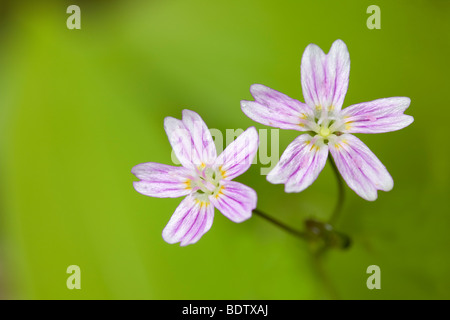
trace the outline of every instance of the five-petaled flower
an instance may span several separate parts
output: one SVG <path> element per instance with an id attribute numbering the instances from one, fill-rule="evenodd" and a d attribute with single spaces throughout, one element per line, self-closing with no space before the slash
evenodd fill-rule
<path id="1" fill-rule="evenodd" d="M 188 110 L 182 110 L 182 121 L 171 117 L 165 118 L 164 127 L 174 152 L 182 166 L 178 167 L 156 163 L 143 163 L 133 167 L 132 172 L 140 181 L 134 182 L 135 190 L 142 194 L 154 197 L 168 197 L 172 198 L 186 196 L 177 208 L 163 231 L 163 238 L 167 243 L 179 243 L 183 246 L 197 242 L 212 226 L 214 214 L 214 207 L 218 209 L 221 213 L 234 222 L 241 222 L 251 217 L 252 211 L 256 208 L 257 196 L 255 191 L 247 186 L 231 180 L 248 170 L 250 166 L 258 148 L 259 140 L 256 129 L 250 126 L 217 157 L 216 148 L 210 132 L 200 116 L 195 112 Z"/>
<path id="2" fill-rule="evenodd" d="M 350 188 L 363 198 L 372 201 L 377 198 L 377 190 L 390 191 L 393 187 L 393 179 L 380 161 L 369 149 L 366 145 L 351 133 L 381 133 L 402 129 L 413 122 L 413 117 L 404 114 L 410 103 L 410 99 L 406 97 L 392 97 L 357 104 L 341 109 L 348 88 L 350 65 L 349 53 L 344 42 L 337 39 L 327 55 L 315 44 L 308 45 L 303 55 L 301 63 L 301 81 L 303 94 L 306 104 L 291 98 L 279 92 L 259 84 L 252 85 L 250 91 L 256 101 L 241 101 L 242 112 L 255 121 L 269 126 L 300 131 L 305 133 L 296 138 L 287 148 L 282 155 L 279 162 L 267 176 L 268 181 L 275 184 L 285 184 L 285 192 L 300 192 L 313 183 L 325 165 L 329 150 L 338 169 Z"/>

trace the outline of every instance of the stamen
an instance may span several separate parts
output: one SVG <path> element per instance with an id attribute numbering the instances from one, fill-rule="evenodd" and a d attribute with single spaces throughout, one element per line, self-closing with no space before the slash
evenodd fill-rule
<path id="1" fill-rule="evenodd" d="M 189 184 L 191 188 L 195 187 L 194 191 L 197 200 L 202 202 L 209 203 L 209 196 L 217 196 L 221 191 L 222 187 L 220 183 L 220 179 L 221 181 L 226 173 L 221 168 L 215 169 L 206 165 L 204 168 L 198 172 L 197 177 L 192 180 Z"/>

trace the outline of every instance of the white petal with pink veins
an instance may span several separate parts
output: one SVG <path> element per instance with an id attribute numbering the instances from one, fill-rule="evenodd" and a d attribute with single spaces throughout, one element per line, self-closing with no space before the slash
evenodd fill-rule
<path id="1" fill-rule="evenodd" d="M 307 119 L 312 113 L 311 109 L 306 104 L 291 98 L 284 94 L 275 90 L 260 84 L 255 84 L 250 87 L 250 91 L 255 100 L 256 101 L 241 101 L 241 109 L 248 117 L 255 121 L 268 126 L 284 129 L 289 129 L 301 131 L 310 130 L 306 127 Z"/>
<path id="2" fill-rule="evenodd" d="M 133 181 L 134 188 L 140 193 L 148 196 L 165 198 L 163 197 L 168 197 L 172 198 L 179 197 L 189 194 L 190 190 L 188 186 L 188 182 L 191 176 L 191 171 L 183 167 L 178 167 L 162 164 L 149 162 L 151 163 L 145 163 L 139 164 L 132 168 L 132 173 L 142 181 Z"/>
<path id="3" fill-rule="evenodd" d="M 217 195 L 210 197 L 212 203 L 221 213 L 234 222 L 241 222 L 250 218 L 254 209 L 256 208 L 257 196 L 256 192 L 251 188 L 238 182 L 230 181 L 224 181 L 222 187 Z"/>
<path id="4" fill-rule="evenodd" d="M 342 130 L 343 132 L 352 133 L 381 133 L 399 130 L 411 124 L 414 120 L 412 116 L 406 115 L 403 113 L 410 106 L 410 99 L 406 97 L 394 97 L 379 99 L 373 101 L 360 103 L 344 108 L 341 113 L 344 123 Z"/>
<path id="5" fill-rule="evenodd" d="M 301 192 L 312 184 L 316 179 L 326 163 L 328 152 L 328 147 L 320 140 L 315 139 L 308 134 L 304 134 L 296 138 L 286 149 L 282 155 L 279 162 L 267 176 L 267 180 L 274 184 L 285 184 L 285 192 Z"/>
<path id="6" fill-rule="evenodd" d="M 385 167 L 373 153 L 361 140 L 350 134 L 345 134 L 330 141 L 329 148 L 338 169 L 350 188 L 354 190 L 358 195 L 367 200 L 372 201 L 377 200 L 377 190 L 390 191 L 393 187 L 393 180 Z"/>
<path id="7" fill-rule="evenodd" d="M 180 245 L 183 246 L 197 242 L 212 226 L 214 215 L 214 207 L 211 203 L 201 202 L 197 200 L 194 196 L 189 195 L 180 203 L 163 231 L 162 235 L 165 241 L 171 244 L 180 242 Z"/>
<path id="8" fill-rule="evenodd" d="M 259 141 L 258 133 L 254 127 L 250 127 L 240 135 L 231 143 L 226 148 L 218 157 L 213 165 L 222 173 L 224 179 L 230 180 L 244 173 L 250 167 L 258 149 Z"/>
<path id="9" fill-rule="evenodd" d="M 166 117 L 164 121 L 164 127 L 172 147 L 177 158 L 184 167 L 189 168 L 195 168 L 203 164 L 211 163 L 216 157 L 216 149 L 210 132 L 200 116 L 195 112 L 188 110 L 183 110 L 183 119 L 179 120 L 171 117 Z"/>
<path id="10" fill-rule="evenodd" d="M 315 44 L 308 45 L 302 57 L 301 68 L 301 78 L 303 94 L 305 101 L 311 108 L 340 110 L 342 106 L 348 87 L 350 67 L 350 60 L 348 51 L 344 42 L 336 39 L 327 55 Z"/>

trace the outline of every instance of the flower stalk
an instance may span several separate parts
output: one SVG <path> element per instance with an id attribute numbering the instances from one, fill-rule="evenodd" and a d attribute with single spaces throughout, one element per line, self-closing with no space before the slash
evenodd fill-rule
<path id="1" fill-rule="evenodd" d="M 336 224 L 337 220 L 339 217 L 341 213 L 345 199 L 345 194 L 344 183 L 337 167 L 334 161 L 330 155 L 328 158 L 329 163 L 330 163 L 337 180 L 338 192 L 337 201 L 333 212 L 329 220 L 329 223 L 333 225 Z"/>
<path id="2" fill-rule="evenodd" d="M 319 244 L 320 250 L 323 250 L 327 248 L 333 248 L 346 249 L 350 247 L 351 239 L 346 235 L 338 231 L 334 230 L 334 226 L 337 222 L 342 210 L 345 199 L 345 193 L 344 184 L 338 169 L 335 164 L 331 156 L 327 158 L 330 163 L 337 180 L 338 192 L 337 201 L 333 211 L 328 222 L 322 222 L 312 219 L 305 220 L 304 224 L 306 231 L 300 231 L 289 226 L 273 218 L 269 215 L 257 208 L 253 210 L 253 213 L 259 216 L 283 230 L 301 239 L 315 244 Z"/>
<path id="3" fill-rule="evenodd" d="M 291 234 L 304 240 L 308 240 L 308 235 L 304 232 L 295 229 L 271 217 L 262 211 L 258 209 L 253 209 L 253 213 L 261 217 L 267 221 L 275 225 L 285 231 Z"/>

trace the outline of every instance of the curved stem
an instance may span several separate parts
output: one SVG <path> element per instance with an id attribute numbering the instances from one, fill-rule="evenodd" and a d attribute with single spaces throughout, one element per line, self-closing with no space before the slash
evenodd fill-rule
<path id="1" fill-rule="evenodd" d="M 316 236 L 322 237 L 329 236 L 330 232 L 331 225 L 335 223 L 341 213 L 345 198 L 345 194 L 344 183 L 342 178 L 334 161 L 330 155 L 328 159 L 331 165 L 336 176 L 338 187 L 338 195 L 336 204 L 328 223 L 318 222 L 314 220 L 307 220 L 313 225 L 309 227 L 307 222 L 306 226 L 309 232 L 303 232 L 295 229 L 273 218 L 257 208 L 253 210 L 253 213 L 258 215 L 263 218 L 267 221 L 273 224 L 287 232 L 295 236 L 304 240 L 311 240 L 315 237 L 311 237 L 311 232 Z M 347 248 L 349 242 L 347 238 L 342 248 Z M 327 230 L 326 225 L 330 225 Z M 334 232 L 334 236 L 339 233 Z M 320 234 L 316 233 L 320 231 Z"/>
<path id="2" fill-rule="evenodd" d="M 305 233 L 292 228 L 289 226 L 281 222 L 276 220 L 258 209 L 254 209 L 253 212 L 266 220 L 277 226 L 287 232 L 293 234 L 293 235 L 302 239 L 306 239 L 308 238 L 306 234 Z"/>
<path id="3" fill-rule="evenodd" d="M 332 214 L 329 221 L 330 224 L 334 224 L 339 216 L 341 212 L 345 198 L 345 192 L 343 180 L 337 167 L 334 161 L 331 156 L 332 155 L 329 155 L 328 160 L 330 163 L 336 176 L 338 187 L 338 196 L 336 205 Z"/>
<path id="4" fill-rule="evenodd" d="M 328 294 L 328 295 L 331 300 L 338 300 L 339 296 L 337 291 L 331 280 L 328 275 L 324 267 L 322 259 L 323 259 L 323 255 L 325 252 L 326 248 L 323 249 L 323 250 L 316 252 L 312 254 L 312 261 L 314 269 L 314 270 L 322 283 L 325 290 Z"/>

